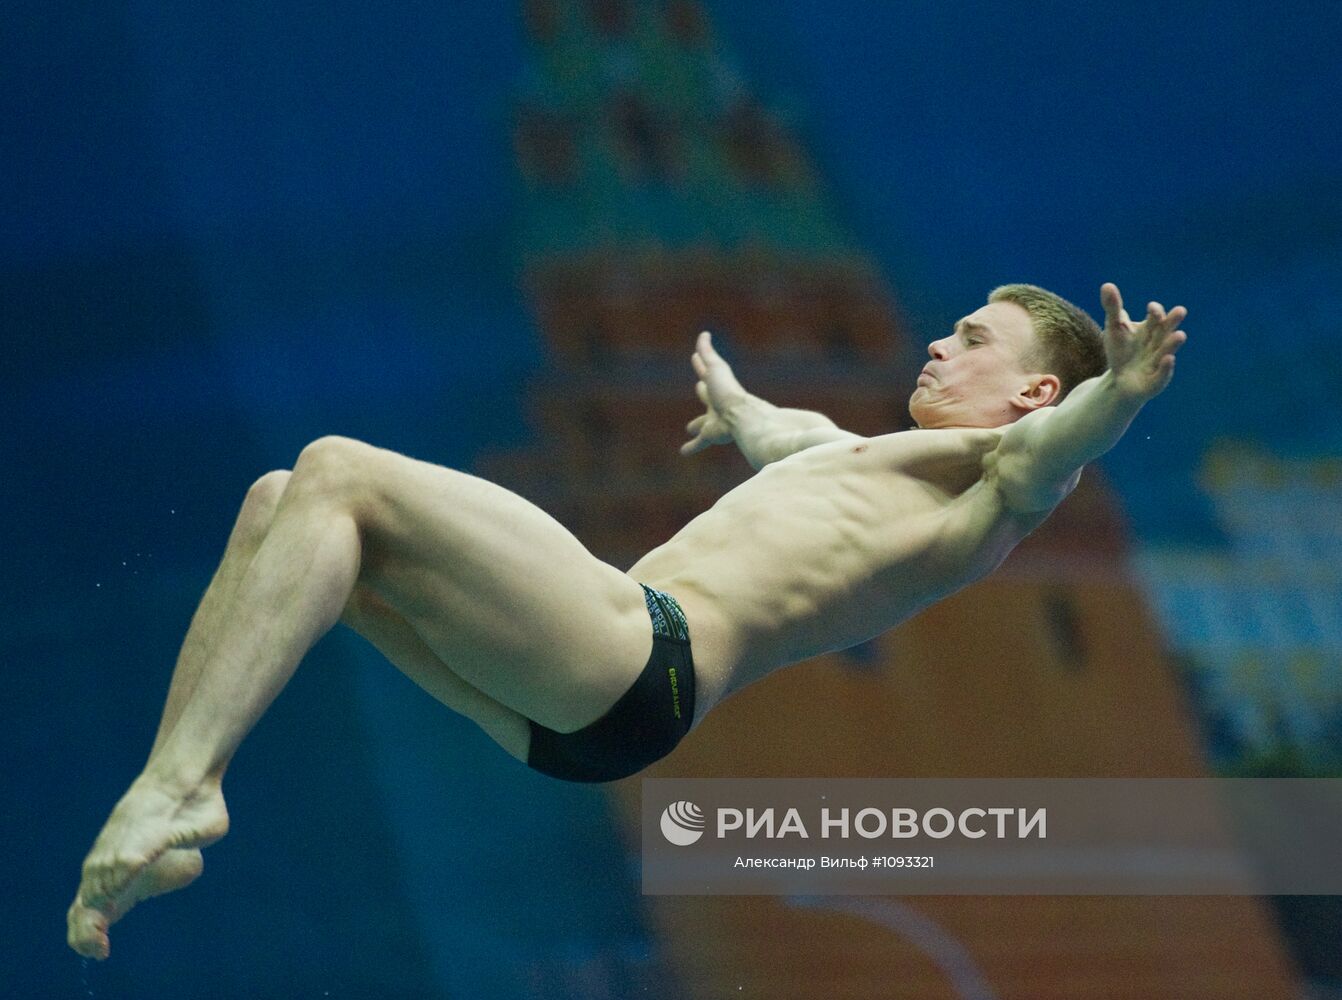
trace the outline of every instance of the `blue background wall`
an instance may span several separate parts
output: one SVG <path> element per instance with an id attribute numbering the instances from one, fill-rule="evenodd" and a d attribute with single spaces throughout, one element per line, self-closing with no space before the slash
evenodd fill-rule
<path id="1" fill-rule="evenodd" d="M 91 837 L 148 752 L 177 647 L 249 483 L 324 433 L 344 433 L 450 466 L 467 467 L 478 450 L 525 439 L 519 392 L 545 359 L 517 289 L 509 105 L 526 57 L 518 13 L 509 5 L 50 4 L 11 5 L 1 16 L 0 310 L 5 332 L 4 394 L 14 429 L 3 439 L 5 551 L 0 628 L 6 671 L 1 884 L 12 903 L 0 961 L 16 994 L 103 996 L 290 994 L 351 995 L 362 982 L 414 995 L 521 996 L 549 969 L 617 952 L 635 976 L 657 962 L 640 919 L 637 884 L 595 792 L 534 777 L 344 634 L 326 638 L 238 756 L 227 787 L 235 825 L 192 890 L 146 906 L 117 928 L 113 962 L 86 969 L 64 945 L 63 918 Z M 933 339 L 1005 280 L 1042 283 L 1097 313 L 1100 282 L 1117 281 L 1135 313 L 1150 297 L 1191 308 L 1177 381 L 1105 461 L 1144 540 L 1216 539 L 1189 470 L 1217 434 L 1243 436 L 1285 453 L 1342 450 L 1336 320 L 1342 264 L 1341 125 L 1333 97 L 1342 26 L 1338 4 L 896 4 L 711 3 L 710 12 L 745 77 L 799 128 L 861 241 L 875 254 L 920 338 Z"/>

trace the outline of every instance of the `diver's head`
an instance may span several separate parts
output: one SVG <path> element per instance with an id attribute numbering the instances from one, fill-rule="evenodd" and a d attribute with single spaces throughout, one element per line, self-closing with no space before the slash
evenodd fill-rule
<path id="1" fill-rule="evenodd" d="M 909 401 L 909 412 L 919 427 L 994 427 L 1011 423 L 1030 411 L 1060 402 L 1077 384 L 1105 371 L 1106 360 L 1100 328 L 1090 316 L 1066 300 L 1035 285 L 1015 284 L 998 287 L 989 295 L 987 304 L 957 322 L 951 334 L 928 345 L 929 360 Z"/>

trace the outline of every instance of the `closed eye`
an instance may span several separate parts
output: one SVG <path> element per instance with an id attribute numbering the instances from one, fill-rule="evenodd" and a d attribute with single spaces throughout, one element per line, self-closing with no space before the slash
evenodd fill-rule
<path id="1" fill-rule="evenodd" d="M 967 345 L 984 344 L 987 340 L 976 331 L 992 332 L 981 323 L 963 318 L 954 325 L 954 331 L 963 336 Z"/>

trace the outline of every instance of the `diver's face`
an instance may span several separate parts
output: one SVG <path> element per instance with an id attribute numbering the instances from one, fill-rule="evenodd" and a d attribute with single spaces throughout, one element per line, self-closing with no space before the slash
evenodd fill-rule
<path id="1" fill-rule="evenodd" d="M 987 304 L 956 323 L 951 335 L 928 344 L 929 361 L 923 370 L 908 404 L 910 413 L 919 427 L 994 427 L 1013 422 L 1026 412 L 1052 401 L 1057 391 L 1057 377 L 1026 371 L 1026 360 L 1036 340 L 1029 315 L 1021 306 L 1006 301 Z"/>

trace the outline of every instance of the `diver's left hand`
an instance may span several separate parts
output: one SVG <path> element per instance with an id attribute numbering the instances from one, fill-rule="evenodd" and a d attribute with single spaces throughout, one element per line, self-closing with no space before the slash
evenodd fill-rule
<path id="1" fill-rule="evenodd" d="M 1175 354 L 1186 340 L 1186 332 L 1176 329 L 1188 312 L 1183 306 L 1177 306 L 1166 313 L 1159 302 L 1149 302 L 1146 320 L 1134 326 L 1124 307 L 1118 288 L 1112 283 L 1105 283 L 1101 289 L 1101 297 L 1106 316 L 1103 338 L 1109 366 L 1118 389 L 1127 395 L 1144 400 L 1154 397 L 1166 388 L 1172 378 L 1175 365 Z"/>

